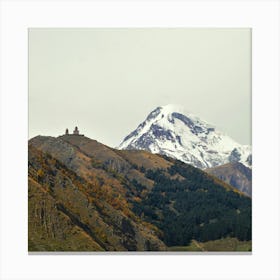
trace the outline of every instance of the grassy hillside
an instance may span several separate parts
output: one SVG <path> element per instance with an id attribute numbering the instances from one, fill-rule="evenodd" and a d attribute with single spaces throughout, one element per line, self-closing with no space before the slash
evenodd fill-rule
<path id="1" fill-rule="evenodd" d="M 29 208 L 29 251 L 53 251 L 64 250 L 74 251 L 87 250 L 124 251 L 147 250 L 151 249 L 156 250 L 165 250 L 165 246 L 163 242 L 159 240 L 155 233 L 157 229 L 152 225 L 141 221 L 129 208 L 128 203 L 121 195 L 111 191 L 111 188 L 105 185 L 93 185 L 69 169 L 63 164 L 51 156 L 38 150 L 31 145 L 29 148 L 29 198 L 28 202 Z M 85 237 L 91 239 L 86 246 Z"/>
<path id="2" fill-rule="evenodd" d="M 95 241 L 78 225 L 73 222 L 70 217 L 58 209 L 55 199 L 43 188 L 35 181 L 30 178 L 29 181 L 28 210 L 28 233 L 28 251 L 104 251 L 104 249 Z"/>
<path id="3" fill-rule="evenodd" d="M 196 240 L 192 240 L 190 244 L 187 246 L 176 246 L 170 247 L 169 246 L 168 251 L 178 251 L 199 252 L 248 252 L 252 251 L 252 241 L 240 241 L 236 238 L 226 238 L 222 239 L 205 242 L 197 242 Z"/>
<path id="4" fill-rule="evenodd" d="M 187 246 L 193 239 L 202 242 L 230 237 L 245 240 L 251 240 L 251 200 L 231 186 L 200 170 L 176 160 L 142 151 L 121 151 L 113 149 L 86 137 L 69 135 L 56 138 L 40 136 L 34 138 L 29 141 L 29 241 L 30 250 L 73 250 L 137 251 L 146 250 L 166 250 L 167 246 Z M 44 218 L 38 215 L 42 208 Z M 43 209 L 42 205 L 54 205 Z M 87 240 L 91 240 L 87 248 Z"/>

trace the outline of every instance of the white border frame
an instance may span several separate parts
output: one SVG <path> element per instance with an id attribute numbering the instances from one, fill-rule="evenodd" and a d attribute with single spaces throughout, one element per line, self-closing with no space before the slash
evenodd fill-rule
<path id="1" fill-rule="evenodd" d="M 158 279 L 280 279 L 279 215 L 280 211 L 279 190 L 279 86 L 279 2 L 267 0 L 227 1 L 137 1 L 133 2 L 109 1 L 98 2 L 92 1 L 7 1 L 1 1 L 1 151 L 1 228 L 1 244 L 0 275 L 2 279 Z M 252 83 L 253 99 L 253 255 L 206 255 L 167 255 L 71 255 L 28 255 L 27 248 L 27 124 L 27 86 L 28 82 L 27 67 L 27 31 L 28 27 L 249 27 L 253 28 L 253 79 Z"/>

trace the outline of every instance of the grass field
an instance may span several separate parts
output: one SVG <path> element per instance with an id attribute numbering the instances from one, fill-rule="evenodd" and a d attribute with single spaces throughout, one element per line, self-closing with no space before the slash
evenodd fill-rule
<path id="1" fill-rule="evenodd" d="M 189 246 L 177 246 L 169 247 L 169 251 L 179 251 L 198 252 L 204 252 L 202 251 L 209 252 L 248 252 L 252 251 L 252 241 L 239 241 L 238 239 L 234 238 L 225 238 L 223 239 L 215 240 L 202 243 L 203 242 L 198 242 L 194 240 L 193 239 Z"/>

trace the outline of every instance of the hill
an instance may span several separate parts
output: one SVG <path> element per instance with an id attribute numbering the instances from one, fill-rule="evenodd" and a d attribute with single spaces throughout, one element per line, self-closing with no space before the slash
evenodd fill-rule
<path id="1" fill-rule="evenodd" d="M 230 163 L 223 165 L 211 168 L 205 170 L 206 172 L 215 176 L 229 184 L 251 197 L 252 195 L 252 170 L 241 163 L 237 162 L 232 162 L 234 163 Z"/>
<path id="2" fill-rule="evenodd" d="M 235 237 L 241 240 L 251 240 L 251 200 L 233 187 L 198 169 L 174 159 L 144 151 L 129 151 L 113 149 L 96 141 L 83 136 L 65 135 L 58 137 L 37 136 L 29 140 L 29 157 L 28 161 L 29 181 L 29 251 L 36 251 L 150 251 L 165 251 L 170 246 L 186 246 L 194 239 L 200 242 L 218 239 L 225 237 Z"/>
<path id="3" fill-rule="evenodd" d="M 156 228 L 149 224 L 141 221 L 129 208 L 127 202 L 124 198 L 117 190 L 120 184 L 114 184 L 114 179 L 96 176 L 96 181 L 100 180 L 100 183 L 93 183 L 93 180 L 85 180 L 49 154 L 43 153 L 32 146 L 29 146 L 29 198 L 28 202 L 29 208 L 28 219 L 29 229 L 29 251 L 96 251 L 125 251 L 129 250 L 133 251 L 150 250 L 165 250 L 165 246 L 163 242 L 159 240 L 155 233 Z M 106 185 L 113 182 L 112 186 Z"/>

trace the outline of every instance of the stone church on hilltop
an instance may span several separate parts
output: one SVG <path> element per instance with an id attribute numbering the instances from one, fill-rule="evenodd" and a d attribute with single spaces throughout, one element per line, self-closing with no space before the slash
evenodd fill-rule
<path id="1" fill-rule="evenodd" d="M 84 136 L 84 135 L 79 133 L 78 127 L 76 126 L 73 132 L 73 134 L 69 134 L 69 132 L 68 128 L 66 128 L 65 135 L 71 135 L 80 136 Z"/>

